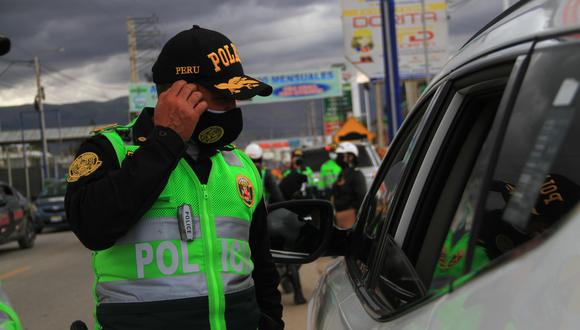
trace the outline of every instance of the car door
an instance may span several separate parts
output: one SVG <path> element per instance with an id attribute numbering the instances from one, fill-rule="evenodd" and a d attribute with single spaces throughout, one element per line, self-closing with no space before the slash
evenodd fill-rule
<path id="1" fill-rule="evenodd" d="M 357 287 L 365 274 L 353 274 L 354 282 L 349 278 L 345 262 L 339 262 L 323 275 L 310 306 L 308 325 L 309 329 L 371 329 L 377 322 L 366 312 L 362 302 L 355 292 Z M 447 88 L 442 85 L 434 88 L 423 97 L 417 109 L 408 117 L 392 145 L 391 151 L 381 166 L 370 189 L 369 195 L 379 195 L 384 194 L 384 179 L 391 180 L 395 171 L 389 171 L 390 166 L 393 162 L 408 161 L 408 157 L 422 138 L 421 133 L 429 120 L 429 115 L 433 113 L 437 98 Z M 363 240 L 365 244 L 377 245 L 381 237 L 376 235 Z M 429 317 L 422 320 L 416 319 L 417 324 L 428 324 Z M 370 206 L 365 207 L 363 202 L 360 214 L 366 213 Z M 370 263 L 373 257 L 369 257 L 364 263 Z M 393 200 L 385 200 L 383 204 L 389 204 Z M 383 198 L 391 198 L 393 194 L 389 194 Z M 376 204 L 371 207 L 380 208 Z M 353 236 L 362 235 L 357 232 Z M 359 265 L 364 268 L 362 261 Z"/>
<path id="2" fill-rule="evenodd" d="M 338 292 L 335 297 L 346 297 L 362 306 L 349 307 L 338 299 L 338 314 L 342 318 L 341 322 L 329 320 L 328 325 L 342 324 L 342 328 L 382 328 L 386 329 L 413 328 L 428 328 L 433 311 L 447 293 L 448 287 L 433 291 L 431 284 L 439 254 L 459 200 L 479 151 L 488 137 L 493 123 L 504 116 L 499 110 L 516 83 L 531 44 L 523 44 L 484 57 L 457 70 L 440 84 L 425 113 L 421 115 L 422 104 L 417 109 L 393 144 L 363 205 L 351 241 L 350 252 L 345 258 L 345 269 L 356 297 Z M 335 287 L 345 287 L 344 283 L 335 280 Z M 326 323 L 319 317 L 319 326 L 325 328 Z M 418 124 L 412 124 L 419 117 Z"/>

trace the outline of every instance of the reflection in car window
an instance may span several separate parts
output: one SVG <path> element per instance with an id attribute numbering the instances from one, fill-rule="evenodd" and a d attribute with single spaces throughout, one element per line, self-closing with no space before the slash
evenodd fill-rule
<path id="1" fill-rule="evenodd" d="M 482 268 L 491 261 L 545 231 L 571 209 L 579 201 L 580 187 L 580 149 L 575 142 L 580 140 L 580 117 L 577 112 L 580 107 L 578 92 L 568 90 L 567 102 L 557 106 L 555 101 L 562 88 L 567 88 L 567 82 L 575 81 L 577 90 L 580 79 L 580 72 L 568 69 L 580 66 L 580 60 L 576 55 L 580 50 L 577 45 L 574 50 L 563 48 L 536 51 L 532 58 L 514 107 L 505 135 L 485 203 L 481 226 L 477 238 L 469 243 L 474 217 L 479 188 L 483 183 L 483 167 L 475 167 L 457 210 L 450 230 L 444 245 L 431 287 L 432 291 L 462 275 L 465 269 L 464 260 L 469 244 L 474 244 L 470 266 L 472 272 Z"/>
<path id="2" fill-rule="evenodd" d="M 356 227 L 362 226 L 363 235 L 361 244 L 357 244 L 356 250 L 353 254 L 359 270 L 363 277 L 367 272 L 370 260 L 374 258 L 376 248 L 379 243 L 380 232 L 383 230 L 392 203 L 404 171 L 406 165 L 412 152 L 419 134 L 417 129 L 424 117 L 425 113 L 431 99 L 424 102 L 422 107 L 417 109 L 417 115 L 412 119 L 414 120 L 406 133 L 406 138 L 401 144 L 395 155 L 393 155 L 388 166 L 388 170 L 382 172 L 384 176 L 381 183 L 376 191 L 368 193 L 373 196 L 366 210 L 366 214 L 361 214 L 360 219 L 361 222 Z"/>
<path id="3" fill-rule="evenodd" d="M 489 258 L 493 259 L 543 232 L 564 216 L 580 200 L 580 149 L 577 144 L 580 139 L 580 117 L 578 113 L 580 102 L 578 95 L 580 71 L 568 69 L 580 67 L 580 59 L 577 55 L 580 50 L 579 44 L 565 47 L 537 51 L 532 57 L 529 69 L 525 78 L 510 120 L 493 179 L 491 190 L 486 201 L 484 217 L 479 237 Z M 558 101 L 563 96 L 566 100 Z"/>

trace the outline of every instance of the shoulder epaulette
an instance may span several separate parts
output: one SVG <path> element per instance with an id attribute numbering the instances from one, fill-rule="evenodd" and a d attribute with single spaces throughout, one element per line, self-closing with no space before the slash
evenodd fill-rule
<path id="1" fill-rule="evenodd" d="M 102 126 L 96 128 L 91 132 L 94 134 L 100 133 L 105 131 L 109 131 L 114 129 L 119 126 L 118 123 L 112 123 L 114 124 L 110 124 Z"/>

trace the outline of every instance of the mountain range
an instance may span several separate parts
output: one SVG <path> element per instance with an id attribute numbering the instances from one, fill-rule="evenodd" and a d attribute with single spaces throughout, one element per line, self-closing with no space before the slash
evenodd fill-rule
<path id="1" fill-rule="evenodd" d="M 244 122 L 244 131 L 235 143 L 243 145 L 253 140 L 283 138 L 309 135 L 308 123 L 307 118 L 312 107 L 314 113 L 316 130 L 318 134 L 322 134 L 322 116 L 324 104 L 322 100 L 308 101 L 298 101 L 279 103 L 246 105 L 242 107 Z M 126 123 L 128 119 L 128 102 L 126 96 L 104 102 L 84 102 L 65 104 L 44 104 L 46 127 L 59 127 L 59 120 L 61 127 L 88 126 L 93 125 L 104 125 L 112 123 Z M 39 117 L 32 104 L 18 106 L 0 107 L 0 130 L 5 131 L 25 129 L 39 128 Z"/>

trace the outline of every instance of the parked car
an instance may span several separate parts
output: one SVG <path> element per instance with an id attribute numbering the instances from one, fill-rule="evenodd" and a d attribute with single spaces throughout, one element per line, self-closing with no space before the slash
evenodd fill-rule
<path id="1" fill-rule="evenodd" d="M 25 197 L 15 189 L 4 182 L 0 182 L 0 244 L 17 241 L 21 249 L 29 248 L 33 246 L 35 241 L 36 235 L 31 216 L 31 206 L 27 198 Z"/>
<path id="2" fill-rule="evenodd" d="M 293 219 L 293 225 L 286 224 L 283 237 L 272 237 L 272 253 L 276 263 L 309 262 L 324 254 L 343 256 L 323 274 L 309 306 L 308 329 L 577 329 L 579 323 L 580 227 L 580 100 L 580 5 L 577 1 L 530 0 L 519 2 L 491 22 L 467 42 L 432 81 L 394 139 L 359 212 L 355 226 L 345 233 L 330 227 L 332 213 L 325 202 L 315 201 L 306 206 L 292 201 L 269 205 L 269 222 L 280 227 L 278 215 L 286 212 L 285 219 Z"/>
<path id="3" fill-rule="evenodd" d="M 354 142 L 359 151 L 358 162 L 358 167 L 365 176 L 367 183 L 367 188 L 371 184 L 380 164 L 381 160 L 379 156 L 371 144 L 367 142 Z M 324 162 L 329 159 L 329 151 L 323 146 L 319 147 L 313 147 L 305 148 L 301 151 L 303 152 L 302 157 L 304 164 L 312 169 L 314 173 L 314 181 L 317 182 L 320 178 L 320 168 Z"/>
<path id="4" fill-rule="evenodd" d="M 34 202 L 36 211 L 35 217 L 37 221 L 42 224 L 42 227 L 37 230 L 38 234 L 42 231 L 44 227 L 56 227 L 54 226 L 63 227 L 69 226 L 66 220 L 66 215 L 64 202 L 66 190 L 66 180 L 55 180 L 45 183 L 44 187 Z"/>

